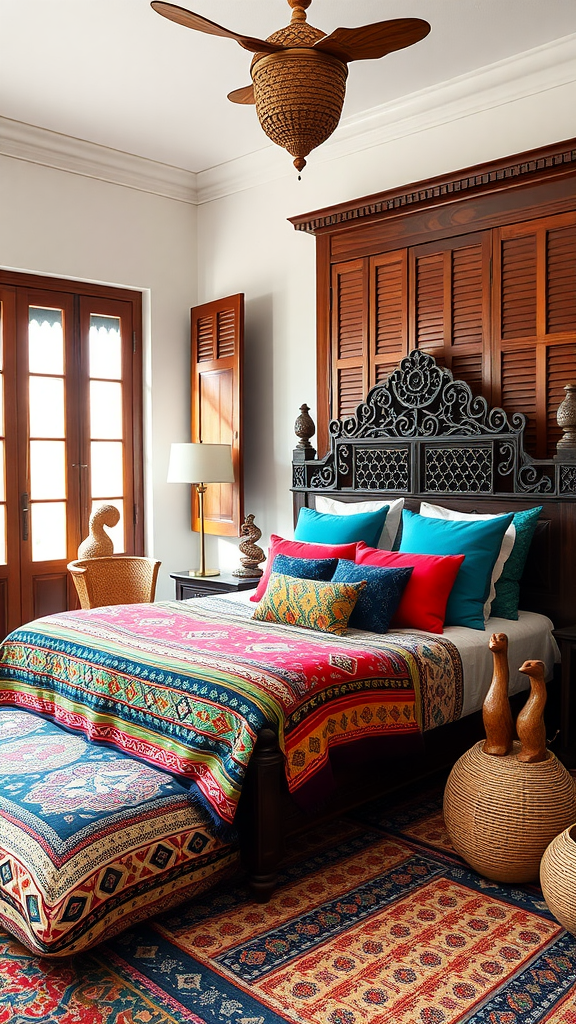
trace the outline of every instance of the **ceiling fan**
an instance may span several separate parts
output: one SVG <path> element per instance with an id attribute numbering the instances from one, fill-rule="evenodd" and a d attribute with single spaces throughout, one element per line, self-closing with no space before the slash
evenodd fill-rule
<path id="1" fill-rule="evenodd" d="M 349 62 L 362 59 L 378 59 L 391 52 L 410 46 L 424 38 L 430 30 L 429 22 L 414 18 L 400 18 L 354 28 L 338 28 L 329 35 L 307 23 L 306 10 L 313 0 L 286 0 L 292 9 L 291 23 L 264 40 L 230 30 L 186 9 L 161 0 L 153 0 L 151 6 L 156 12 L 180 25 L 206 33 L 232 39 L 254 54 L 250 69 L 253 84 L 230 93 L 227 98 L 238 104 L 254 104 L 262 128 L 271 140 L 288 151 L 294 158 L 294 166 L 301 172 L 310 152 L 325 141 L 337 127 L 343 106 Z"/>

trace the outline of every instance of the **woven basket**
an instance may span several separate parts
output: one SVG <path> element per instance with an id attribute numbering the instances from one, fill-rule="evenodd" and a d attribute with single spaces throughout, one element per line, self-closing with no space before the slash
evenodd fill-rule
<path id="1" fill-rule="evenodd" d="M 566 929 L 576 935 L 576 826 L 572 826 L 556 837 L 550 844 L 543 855 L 540 871 L 540 880 L 543 892 L 550 911 Z"/>
<path id="2" fill-rule="evenodd" d="M 484 754 L 482 740 L 465 753 L 454 766 L 447 782 L 444 797 L 444 814 L 447 830 L 455 850 L 480 874 L 491 879 L 506 882 L 529 882 L 537 879 L 541 857 L 552 839 L 576 820 L 576 793 L 573 778 L 549 750 L 545 761 L 530 765 L 517 760 L 520 744 L 515 743 L 511 754 L 501 757 Z"/>
<path id="3" fill-rule="evenodd" d="M 296 165 L 300 170 L 307 155 L 327 139 L 338 125 L 344 101 L 348 66 L 330 55 L 307 49 L 291 49 L 259 58 L 252 66 L 256 110 L 262 128 L 271 140 L 294 156 Z"/>

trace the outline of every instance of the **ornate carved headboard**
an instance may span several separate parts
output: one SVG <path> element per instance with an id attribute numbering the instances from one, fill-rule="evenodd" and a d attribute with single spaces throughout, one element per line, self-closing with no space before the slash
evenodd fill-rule
<path id="1" fill-rule="evenodd" d="M 305 430 L 293 456 L 293 486 L 295 518 L 301 506 L 314 506 L 314 494 L 328 492 L 341 500 L 363 500 L 375 496 L 405 497 L 407 507 L 417 511 L 421 499 L 432 500 L 463 511 L 499 513 L 544 505 L 523 579 L 521 607 L 547 613 L 558 627 L 576 621 L 575 557 L 576 553 L 576 452 L 569 448 L 551 460 L 535 460 L 524 451 L 525 418 L 520 412 L 509 417 L 502 408 L 490 408 L 483 397 L 473 395 L 469 386 L 421 350 L 413 350 L 384 382 L 374 387 L 352 417 L 330 422 L 330 450 L 324 458 L 317 459 Z"/>

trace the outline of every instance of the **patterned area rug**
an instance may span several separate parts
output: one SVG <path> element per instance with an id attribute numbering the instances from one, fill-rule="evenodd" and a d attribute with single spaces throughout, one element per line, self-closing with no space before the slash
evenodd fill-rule
<path id="1" fill-rule="evenodd" d="M 442 821 L 440 792 L 390 807 L 390 801 L 372 804 L 359 814 L 307 835 L 283 871 L 281 888 L 267 906 L 254 905 L 241 881 L 227 885 L 150 923 L 133 928 L 92 952 L 66 961 L 43 961 L 30 955 L 12 938 L 0 932 L 0 1024 L 41 1021 L 45 1024 L 287 1024 L 541 1024 L 576 1024 L 576 941 L 551 918 L 538 888 L 497 885 L 478 877 L 453 854 Z"/>

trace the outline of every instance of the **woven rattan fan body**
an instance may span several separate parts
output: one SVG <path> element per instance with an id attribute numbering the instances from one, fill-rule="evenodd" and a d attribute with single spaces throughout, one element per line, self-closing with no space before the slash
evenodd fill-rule
<path id="1" fill-rule="evenodd" d="M 229 93 L 229 100 L 242 104 L 255 104 L 261 126 L 270 139 L 290 153 L 298 170 L 302 170 L 309 154 L 332 134 L 339 122 L 344 100 L 349 61 L 361 59 L 377 59 L 390 52 L 409 46 L 425 37 L 431 28 L 424 20 L 409 18 L 397 19 L 352 29 L 340 28 L 328 35 L 307 23 L 305 12 L 313 0 L 287 0 L 293 12 L 291 23 L 263 40 L 233 32 L 194 13 L 161 0 L 153 0 L 152 7 L 160 14 L 178 24 L 211 34 L 233 39 L 243 47 L 255 53 L 251 67 L 252 85 Z"/>

